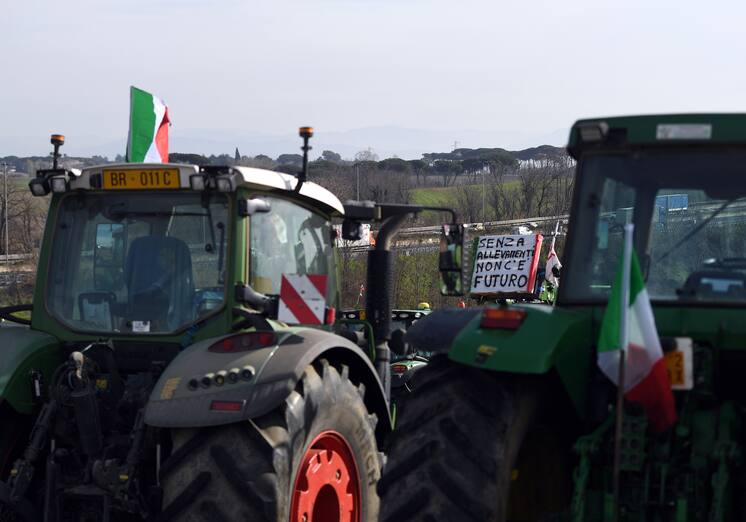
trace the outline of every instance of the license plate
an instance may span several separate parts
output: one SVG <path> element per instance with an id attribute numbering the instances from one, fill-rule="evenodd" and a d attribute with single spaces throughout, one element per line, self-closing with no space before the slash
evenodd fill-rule
<path id="1" fill-rule="evenodd" d="M 107 190 L 131 190 L 154 189 L 176 189 L 180 188 L 180 178 L 179 169 L 169 168 L 162 169 L 103 169 L 103 188 Z"/>
<path id="2" fill-rule="evenodd" d="M 677 390 L 691 390 L 693 387 L 693 371 L 692 340 L 689 338 L 676 338 L 676 349 L 664 354 L 669 379 L 672 389 Z"/>

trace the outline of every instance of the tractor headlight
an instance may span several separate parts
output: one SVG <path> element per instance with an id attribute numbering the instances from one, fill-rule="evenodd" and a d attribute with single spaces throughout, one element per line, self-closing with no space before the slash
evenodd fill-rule
<path id="1" fill-rule="evenodd" d="M 206 186 L 206 177 L 201 174 L 194 174 L 196 175 L 191 175 L 189 179 L 190 183 L 190 189 L 197 191 L 201 191 L 205 190 Z"/>
<path id="2" fill-rule="evenodd" d="M 31 191 L 34 196 L 44 196 L 48 194 L 50 190 L 49 184 L 47 180 L 43 178 L 33 178 L 29 183 L 29 187 Z"/>
<path id="3" fill-rule="evenodd" d="M 51 183 L 51 191 L 54 193 L 65 193 L 68 189 L 68 182 L 66 178 L 62 177 L 54 177 L 50 179 Z"/>
<path id="4" fill-rule="evenodd" d="M 228 177 L 217 177 L 216 182 L 217 190 L 220 192 L 231 192 L 232 186 L 231 179 Z"/>
<path id="5" fill-rule="evenodd" d="M 584 142 L 599 142 L 605 139 L 608 134 L 609 128 L 608 124 L 605 122 L 587 122 L 577 125 L 581 140 Z"/>

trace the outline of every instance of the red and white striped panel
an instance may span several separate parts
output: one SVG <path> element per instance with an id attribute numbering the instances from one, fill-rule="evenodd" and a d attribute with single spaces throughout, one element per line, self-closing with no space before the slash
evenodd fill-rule
<path id="1" fill-rule="evenodd" d="M 310 324 L 317 325 L 324 324 L 326 305 L 326 297 L 327 275 L 283 275 L 281 283 L 278 319 L 288 324 Z"/>

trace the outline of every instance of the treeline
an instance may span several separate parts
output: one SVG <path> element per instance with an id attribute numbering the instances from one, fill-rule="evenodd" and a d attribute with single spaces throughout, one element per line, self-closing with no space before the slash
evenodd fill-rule
<path id="1" fill-rule="evenodd" d="M 432 204 L 426 198 L 446 195 L 446 202 L 436 201 L 435 205 L 453 207 L 462 222 L 492 221 L 564 214 L 568 212 L 572 191 L 572 162 L 563 149 L 547 146 L 519 151 L 509 151 L 497 148 L 459 149 L 445 153 L 425 153 L 421 159 L 409 160 L 398 158 L 379 159 L 371 149 L 361 151 L 351 160 L 346 160 L 333 151 L 325 150 L 309 164 L 309 179 L 327 188 L 342 200 L 359 199 L 383 202 Z M 36 169 L 51 167 L 50 156 L 16 157 L 0 158 L 0 176 L 4 165 L 11 173 L 7 199 L 0 190 L 0 254 L 4 253 L 4 234 L 8 233 L 9 253 L 36 253 L 46 218 L 48 198 L 33 198 L 29 192 L 26 178 L 19 178 L 20 173 L 34 174 Z M 423 300 L 437 306 L 449 302 L 438 295 L 436 259 L 429 254 L 397 255 L 397 277 L 395 287 L 395 302 L 397 307 L 412 307 Z M 226 154 L 207 156 L 179 152 L 170 154 L 170 162 L 209 165 L 239 165 L 275 170 L 294 174 L 301 168 L 302 156 L 298 154 L 284 154 L 274 158 L 264 155 L 242 156 L 237 149 L 233 155 Z M 342 296 L 346 306 L 364 303 L 364 295 L 358 299 L 365 272 L 365 258 L 343 258 Z M 0 302 L 21 302 L 30 299 L 30 282 L 21 288 L 0 288 Z M 62 164 L 68 168 L 79 168 L 112 162 L 107 158 L 98 156 L 87 158 L 62 156 Z M 440 224 L 445 217 L 435 214 L 423 214 L 413 225 Z M 8 224 L 1 218 L 8 208 Z M 113 162 L 121 162 L 125 159 L 118 155 Z"/>
<path id="2" fill-rule="evenodd" d="M 316 159 L 309 163 L 309 178 L 334 192 L 341 200 L 358 199 L 403 203 L 418 200 L 413 191 L 428 188 L 449 190 L 449 201 L 466 221 L 513 219 L 532 216 L 561 214 L 567 211 L 572 190 L 572 161 L 562 148 L 542 146 L 520 151 L 509 151 L 499 148 L 459 149 L 445 153 L 424 153 L 422 159 L 408 160 L 397 158 L 379 159 L 371 149 L 357 153 L 354 160 L 345 160 L 333 151 L 326 150 Z M 241 165 L 274 170 L 295 174 L 301 168 L 302 156 L 298 154 L 283 154 L 274 159 L 264 155 L 252 157 L 241 156 L 237 149 L 235 155 L 206 156 L 176 153 L 171 154 L 171 161 L 200 164 Z"/>

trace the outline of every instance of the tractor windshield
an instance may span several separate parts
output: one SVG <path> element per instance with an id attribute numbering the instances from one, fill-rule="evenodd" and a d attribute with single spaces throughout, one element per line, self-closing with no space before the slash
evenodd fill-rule
<path id="1" fill-rule="evenodd" d="M 174 194 L 70 194 L 61 201 L 56 221 L 47 288 L 47 309 L 59 320 L 74 330 L 102 333 L 168 333 L 177 331 L 221 308 L 225 298 L 224 286 L 228 233 L 228 200 L 225 195 L 192 193 Z"/>
<path id="2" fill-rule="evenodd" d="M 579 197 L 571 231 L 573 239 L 566 257 L 568 261 L 560 291 L 564 301 L 604 301 L 608 297 L 621 254 L 624 223 L 635 223 L 634 242 L 651 299 L 672 302 L 746 302 L 746 151 L 652 151 L 624 154 L 594 154 L 582 159 L 579 176 Z"/>

